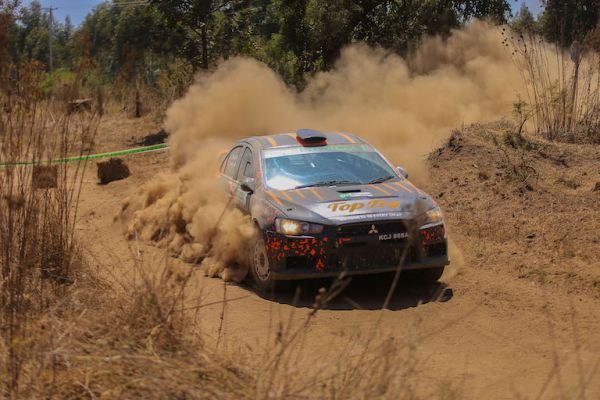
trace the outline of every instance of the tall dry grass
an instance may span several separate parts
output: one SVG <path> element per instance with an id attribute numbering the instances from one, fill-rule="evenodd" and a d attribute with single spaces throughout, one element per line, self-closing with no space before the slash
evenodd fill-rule
<path id="1" fill-rule="evenodd" d="M 0 64 L 0 195 L 0 371 L 2 382 L 2 397 L 19 398 L 32 384 L 38 371 L 44 370 L 48 355 L 42 356 L 54 338 L 35 334 L 46 325 L 42 321 L 51 309 L 59 306 L 68 296 L 70 289 L 82 272 L 83 259 L 74 237 L 77 208 L 85 164 L 46 166 L 44 161 L 87 151 L 86 143 L 92 138 L 97 127 L 97 119 L 94 114 L 69 115 L 64 108 L 66 97 L 57 101 L 44 95 L 41 88 L 44 66 L 34 61 L 22 63 L 18 69 L 2 57 Z M 0 49 L 7 50 L 9 38 L 5 24 L 0 29 Z M 14 8 L 1 8 L 0 16 L 6 23 L 13 18 Z M 26 162 L 32 165 L 18 166 L 18 162 Z"/>
<path id="2" fill-rule="evenodd" d="M 515 33 L 503 30 L 506 45 L 512 47 L 514 58 L 523 80 L 535 131 L 549 140 L 576 143 L 600 143 L 600 53 L 600 27 L 579 41 L 575 40 L 569 48 L 564 48 L 562 43 L 550 44 L 531 30 L 520 33 Z"/>

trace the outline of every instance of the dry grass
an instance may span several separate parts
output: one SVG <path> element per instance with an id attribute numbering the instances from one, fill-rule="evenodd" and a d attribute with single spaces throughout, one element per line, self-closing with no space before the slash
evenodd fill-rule
<path id="1" fill-rule="evenodd" d="M 75 148 L 84 149 L 86 141 L 92 137 L 98 120 L 92 115 L 82 117 L 66 115 L 55 103 L 46 100 L 39 88 L 43 66 L 34 62 L 21 65 L 19 82 L 4 81 L 0 91 L 0 106 L 3 111 L 0 116 L 0 167 L 0 264 L 0 312 L 2 335 L 2 360 L 3 394 L 7 397 L 17 397 L 32 378 L 27 374 L 39 363 L 31 349 L 46 345 L 47 340 L 31 344 L 32 332 L 53 306 L 59 305 L 81 272 L 83 261 L 73 235 L 82 178 L 86 165 L 80 164 L 68 169 L 66 165 L 58 165 L 54 173 L 47 174 L 42 185 L 39 177 L 34 177 L 33 172 L 43 170 L 10 165 L 15 162 L 26 161 L 42 166 L 44 160 L 60 158 L 72 153 Z"/>
<path id="2" fill-rule="evenodd" d="M 573 143 L 600 143 L 600 77 L 598 45 L 598 32 L 593 32 L 580 42 L 575 41 L 570 49 L 564 49 L 560 43 L 555 45 L 547 43 L 540 37 L 530 32 L 516 34 L 503 30 L 506 45 L 512 47 L 514 59 L 521 73 L 536 132 L 549 140 Z"/>

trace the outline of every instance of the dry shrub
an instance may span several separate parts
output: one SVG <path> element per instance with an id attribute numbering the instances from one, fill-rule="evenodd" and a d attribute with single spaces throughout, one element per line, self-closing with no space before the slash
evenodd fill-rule
<path id="1" fill-rule="evenodd" d="M 252 379 L 232 362 L 212 353 L 204 351 L 201 338 L 194 332 L 190 314 L 184 313 L 185 287 L 190 274 L 164 266 L 136 263 L 134 277 L 115 281 L 104 280 L 88 269 L 66 290 L 61 299 L 45 309 L 44 315 L 32 321 L 28 330 L 28 336 L 12 346 L 28 356 L 27 363 L 22 364 L 18 398 L 51 398 L 70 399 L 93 398 L 245 398 L 252 390 L 250 386 Z"/>
<path id="2" fill-rule="evenodd" d="M 93 133 L 97 120 L 92 117 L 74 119 L 65 114 L 56 114 L 54 105 L 46 101 L 39 89 L 43 68 L 38 62 L 24 63 L 20 69 L 19 82 L 3 81 L 0 90 L 0 106 L 5 112 L 0 113 L 0 307 L 2 347 L 0 371 L 3 385 L 1 394 L 5 397 L 18 397 L 28 381 L 35 379 L 29 374 L 36 362 L 36 346 L 45 346 L 45 340 L 32 344 L 32 333 L 42 322 L 48 310 L 62 302 L 71 284 L 77 280 L 84 262 L 73 235 L 76 220 L 78 199 L 84 165 L 69 169 L 64 165 L 57 167 L 55 188 L 36 188 L 31 166 L 40 166 L 43 160 L 61 158 L 68 154 L 82 138 Z M 17 164 L 24 161 L 32 164 L 23 166 Z"/>
<path id="3" fill-rule="evenodd" d="M 189 274 L 164 266 L 136 263 L 134 278 L 89 288 L 97 296 L 86 296 L 72 313 L 88 312 L 72 326 L 71 337 L 59 352 L 65 357 L 65 365 L 59 370 L 57 380 L 59 397 L 80 398 L 84 397 L 119 398 L 218 398 L 239 390 L 239 386 L 247 382 L 235 368 L 228 368 L 226 363 L 203 350 L 201 338 L 194 334 L 189 315 L 184 314 L 185 288 Z"/>
<path id="4" fill-rule="evenodd" d="M 531 106 L 534 126 L 537 133 L 550 140 L 574 143 L 600 143 L 600 55 L 598 51 L 597 40 L 599 27 L 581 42 L 575 41 L 569 49 L 563 49 L 562 43 L 552 44 L 545 42 L 542 38 L 531 32 L 515 33 L 506 33 L 505 43 L 513 48 L 513 56 L 522 76 L 528 102 Z"/>

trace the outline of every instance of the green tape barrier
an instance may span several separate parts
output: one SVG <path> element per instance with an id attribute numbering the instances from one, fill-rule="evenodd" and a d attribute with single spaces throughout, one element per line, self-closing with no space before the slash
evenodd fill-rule
<path id="1" fill-rule="evenodd" d="M 168 148 L 168 144 L 164 143 L 155 145 L 131 149 L 96 154 L 80 156 L 75 156 L 66 158 L 51 160 L 33 162 L 27 161 L 20 161 L 8 163 L 0 163 L 0 168 L 20 166 L 45 165 L 66 163 L 114 157 L 142 153 L 164 150 Z"/>

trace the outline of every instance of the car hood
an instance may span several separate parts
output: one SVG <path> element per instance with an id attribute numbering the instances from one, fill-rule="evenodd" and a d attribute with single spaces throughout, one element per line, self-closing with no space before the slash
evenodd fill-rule
<path id="1" fill-rule="evenodd" d="M 286 217 L 306 221 L 325 224 L 337 224 L 388 219 L 411 219 L 436 206 L 431 197 L 407 180 L 394 180 L 383 184 L 321 187 L 304 188 L 285 191 L 268 191 L 274 202 Z"/>

